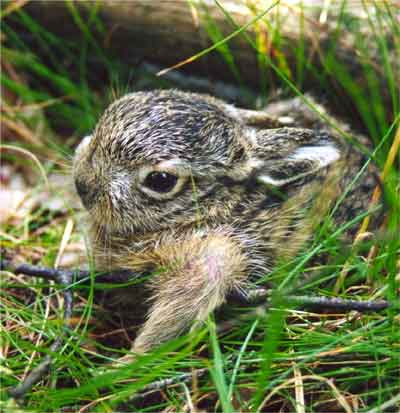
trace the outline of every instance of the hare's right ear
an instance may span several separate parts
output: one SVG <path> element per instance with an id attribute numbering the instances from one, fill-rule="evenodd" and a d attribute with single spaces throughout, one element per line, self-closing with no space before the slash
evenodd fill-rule
<path id="1" fill-rule="evenodd" d="M 339 159 L 341 154 L 339 144 L 331 137 L 327 134 L 308 129 L 290 128 L 281 128 L 277 129 L 270 129 L 257 131 L 255 136 L 256 144 L 253 148 L 253 159 L 258 160 L 258 166 L 255 172 L 255 178 L 258 182 L 278 187 L 280 187 L 304 177 L 311 175 L 333 163 Z"/>

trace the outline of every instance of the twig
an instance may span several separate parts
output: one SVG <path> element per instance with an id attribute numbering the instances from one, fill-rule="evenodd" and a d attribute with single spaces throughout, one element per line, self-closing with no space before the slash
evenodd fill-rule
<path id="1" fill-rule="evenodd" d="M 90 271 L 82 270 L 73 270 L 57 269 L 33 265 L 27 264 L 14 264 L 8 260 L 0 260 L 0 270 L 5 270 L 13 272 L 16 274 L 21 274 L 44 279 L 50 281 L 58 282 L 59 279 L 69 280 L 67 284 L 69 286 L 74 282 L 80 283 L 85 282 L 90 282 L 92 275 L 96 278 L 96 282 L 105 283 L 126 283 L 138 279 L 144 275 L 130 272 L 132 271 L 118 270 L 111 273 L 100 273 L 96 274 Z"/>
<path id="2" fill-rule="evenodd" d="M 73 304 L 73 294 L 70 288 L 70 284 L 71 278 L 63 272 L 54 273 L 54 281 L 66 288 L 63 291 L 64 303 L 63 322 L 64 320 L 63 332 L 53 343 L 50 348 L 51 353 L 55 353 L 62 345 L 64 337 L 68 331 L 68 324 L 72 316 Z M 10 390 L 9 393 L 13 398 L 18 399 L 23 397 L 47 372 L 52 362 L 53 356 L 52 354 L 48 354 L 31 372 L 20 384 Z M 3 260 L 0 264 L 0 268 L 3 269 Z M 24 273 L 21 271 L 15 271 L 17 272 Z"/>
<path id="3" fill-rule="evenodd" d="M 287 295 L 283 297 L 284 301 L 290 306 L 301 306 L 309 308 L 312 307 L 317 307 L 320 309 L 333 309 L 347 311 L 353 311 L 353 310 L 362 312 L 381 311 L 390 307 L 389 301 L 384 300 L 358 301 L 354 300 L 344 299 L 336 297 L 310 296 Z M 237 293 L 231 297 L 235 301 L 239 302 L 245 305 L 251 305 L 265 303 L 266 299 L 268 304 L 271 294 L 271 290 L 267 290 L 263 288 L 257 288 L 244 293 Z"/>
<path id="4" fill-rule="evenodd" d="M 48 281 L 52 281 L 64 287 L 63 294 L 64 299 L 63 334 L 58 337 L 53 343 L 50 348 L 51 354 L 46 355 L 43 359 L 20 384 L 8 391 L 10 396 L 16 399 L 20 399 L 38 382 L 44 377 L 51 365 L 53 360 L 53 355 L 61 347 L 65 335 L 68 330 L 69 321 L 72 317 L 73 305 L 73 294 L 71 288 L 74 282 L 90 282 L 92 273 L 90 271 L 57 269 L 38 266 L 27 264 L 13 264 L 11 261 L 0 259 L 0 270 L 4 270 L 11 271 L 17 274 L 23 274 L 29 276 L 42 278 Z M 95 275 L 97 281 L 105 283 L 125 283 L 138 278 L 140 275 L 127 271 L 120 270 L 110 274 L 99 274 Z"/>
<path id="5" fill-rule="evenodd" d="M 400 393 L 399 393 L 389 400 L 383 403 L 379 406 L 367 411 L 366 413 L 377 413 L 382 412 L 389 408 L 389 407 L 396 406 L 396 404 L 398 408 L 398 404 L 400 401 Z"/>
<path id="6" fill-rule="evenodd" d="M 375 311 L 381 311 L 390 307 L 389 303 L 384 300 L 362 301 L 351 300 L 335 297 L 305 296 L 289 295 L 284 297 L 286 302 L 290 305 L 300 305 L 306 307 L 318 307 L 322 309 L 335 309 L 349 311 L 354 310 L 362 312 Z M 59 279 L 64 281 L 60 283 L 70 287 L 73 282 L 90 282 L 92 272 L 88 271 L 55 269 L 27 264 L 13 265 L 9 260 L 0 260 L 0 269 L 35 277 L 39 277 L 59 283 Z M 124 283 L 140 278 L 144 274 L 133 273 L 128 270 L 119 270 L 112 273 L 104 273 L 94 274 L 95 280 L 104 283 L 111 283 L 115 284 Z M 232 299 L 243 304 L 252 305 L 263 302 L 270 297 L 270 291 L 263 288 L 257 288 L 242 294 L 238 292 L 231 296 Z"/>
<path id="7" fill-rule="evenodd" d="M 153 392 L 158 391 L 167 387 L 173 384 L 180 383 L 178 384 L 190 382 L 194 376 L 201 377 L 208 372 L 208 368 L 203 368 L 193 371 L 194 372 L 183 373 L 174 377 L 169 378 L 156 381 L 152 382 L 145 386 L 143 388 L 140 392 L 135 394 L 127 400 L 128 402 L 132 402 L 146 397 Z"/>
<path id="8" fill-rule="evenodd" d="M 49 281 L 53 281 L 65 287 L 63 292 L 64 300 L 64 334 L 56 339 L 50 349 L 53 354 L 60 348 L 65 334 L 68 329 L 69 320 L 72 316 L 73 302 L 72 290 L 73 282 L 89 282 L 92 275 L 91 271 L 55 269 L 27 264 L 14 265 L 10 260 L 0 260 L 0 270 L 6 270 L 29 276 L 43 278 Z M 390 307 L 389 303 L 385 300 L 363 301 L 348 300 L 335 297 L 305 296 L 288 295 L 283 298 L 288 305 L 298 305 L 306 307 L 317 307 L 321 309 L 336 309 L 346 311 L 356 310 L 361 312 L 376 311 L 381 311 Z M 46 373 L 51 365 L 53 356 L 49 354 L 44 359 L 27 377 L 24 381 L 8 392 L 15 398 L 22 398 Z M 270 304 L 270 291 L 262 288 L 258 288 L 244 293 L 234 293 L 230 298 L 243 304 L 254 305 L 262 302 Z M 111 283 L 115 284 L 124 283 L 140 278 L 143 274 L 133 273 L 127 270 L 119 270 L 115 272 L 95 274 L 95 280 L 104 283 Z M 174 378 L 161 380 L 150 384 L 144 388 L 144 391 L 130 399 L 131 401 L 137 398 L 145 397 L 146 393 L 160 389 L 178 381 L 189 380 L 193 374 L 186 373 Z"/>
<path id="9" fill-rule="evenodd" d="M 389 304 L 386 300 L 364 301 L 359 301 L 353 300 L 343 299 L 336 297 L 321 297 L 317 296 L 313 297 L 305 296 L 295 296 L 291 295 L 286 298 L 290 304 L 297 305 L 302 305 L 308 307 L 318 307 L 324 309 L 334 309 L 347 311 L 351 311 L 353 310 L 361 312 L 380 311 L 384 310 L 389 308 Z"/>

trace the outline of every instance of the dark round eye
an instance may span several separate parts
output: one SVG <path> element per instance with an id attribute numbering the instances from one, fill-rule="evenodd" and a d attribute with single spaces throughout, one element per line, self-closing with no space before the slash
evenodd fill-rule
<path id="1" fill-rule="evenodd" d="M 144 180 L 143 185 L 156 192 L 163 193 L 167 193 L 171 191 L 175 186 L 178 180 L 178 177 L 172 174 L 165 172 L 159 172 L 155 171 L 148 174 Z"/>

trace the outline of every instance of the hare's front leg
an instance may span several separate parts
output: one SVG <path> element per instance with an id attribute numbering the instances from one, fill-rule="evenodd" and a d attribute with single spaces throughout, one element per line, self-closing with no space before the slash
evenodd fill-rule
<path id="1" fill-rule="evenodd" d="M 164 342 L 186 331 L 191 327 L 207 319 L 208 315 L 225 301 L 226 296 L 233 290 L 240 287 L 246 277 L 247 259 L 240 243 L 233 237 L 221 231 L 217 231 L 201 237 L 197 235 L 192 235 L 179 242 L 165 242 L 156 250 L 154 258 L 161 269 L 161 273 L 152 280 L 153 302 L 146 321 L 139 333 L 132 347 L 133 353 L 143 353 Z"/>

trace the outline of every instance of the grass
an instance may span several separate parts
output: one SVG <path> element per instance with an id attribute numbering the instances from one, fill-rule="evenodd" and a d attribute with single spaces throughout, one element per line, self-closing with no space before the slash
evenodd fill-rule
<path id="1" fill-rule="evenodd" d="M 394 3 L 380 2 L 366 12 L 368 33 L 362 32 L 360 21 L 348 13 L 352 3 L 341 2 L 334 36 L 324 48 L 318 49 L 322 67 L 316 67 L 306 53 L 304 33 L 300 32 L 299 42 L 292 45 L 295 67 L 282 52 L 287 46 L 279 26 L 272 29 L 266 10 L 251 5 L 256 36 L 254 41 L 225 9 L 222 3 L 216 2 L 236 36 L 242 36 L 256 51 L 260 69 L 261 96 L 250 103 L 255 108 L 279 88 L 284 96 L 304 93 L 309 77 L 332 98 L 339 87 L 347 96 L 337 96 L 339 103 L 351 109 L 351 117 L 361 120 L 357 124 L 371 139 L 370 159 L 385 171 L 382 196 L 387 217 L 381 236 L 349 249 L 340 242 L 340 234 L 350 225 L 361 225 L 366 216 L 358 216 L 341 228 L 333 227 L 328 217 L 312 244 L 291 262 L 279 265 L 267 276 L 277 284 L 271 311 L 265 312 L 229 306 L 218 313 L 218 327 L 233 319 L 234 327 L 220 331 L 212 319 L 200 330 L 170 342 L 115 373 L 101 373 L 103 365 L 125 352 L 129 345 L 121 320 L 99 302 L 99 286 L 76 287 L 75 313 L 69 336 L 55 358 L 50 374 L 27 395 L 24 407 L 16 407 L 6 394 L 7 387 L 16 385 L 49 351 L 51 343 L 61 333 L 62 299 L 59 289 L 47 286 L 42 281 L 6 273 L 2 275 L 1 308 L 2 313 L 1 352 L 2 408 L 6 411 L 154 411 L 163 410 L 324 412 L 329 411 L 379 412 L 399 411 L 400 349 L 399 316 L 393 309 L 377 314 L 315 313 L 285 306 L 284 295 L 296 281 L 316 270 L 311 258 L 323 254 L 328 257 L 327 264 L 318 269 L 318 276 L 303 282 L 296 293 L 398 301 L 399 279 L 399 158 L 394 143 L 399 124 L 399 68 L 393 63 L 400 60 L 400 36 Z M 53 178 L 60 174 L 68 174 L 68 166 L 74 147 L 94 126 L 101 112 L 114 95 L 137 89 L 182 86 L 139 67 L 127 66 L 99 44 L 98 38 L 108 30 L 93 2 L 88 19 L 83 19 L 75 3 L 67 2 L 70 14 L 80 34 L 78 41 L 61 38 L 33 19 L 23 7 L 17 7 L 2 18 L 2 137 L 6 145 L 16 149 L 2 149 L 2 163 L 10 169 L 10 181 L 19 176 L 25 179 L 23 204 L 30 206 L 8 215 L 0 230 L 2 253 L 18 260 L 53 266 L 60 255 L 74 255 L 83 238 L 84 226 L 79 226 L 81 215 L 70 196 L 71 189 Z M 204 23 L 213 45 L 192 59 L 199 58 L 215 49 L 221 55 L 243 93 L 248 91 L 228 42 L 210 13 L 206 13 Z M 205 369 L 210 373 L 145 397 L 129 400 L 149 383 Z M 353 36 L 352 47 L 362 63 L 358 78 L 338 56 L 337 46 L 350 32 Z M 42 177 L 43 171 L 49 178 L 50 194 Z M 373 220 L 366 229 L 376 234 Z M 271 45 L 265 33 L 271 30 L 273 34 Z M 387 27 L 392 34 L 390 42 L 385 34 Z M 299 25 L 304 24 L 304 15 L 300 14 Z M 273 72 L 280 82 L 271 82 Z M 2 4 L 3 15 L 10 3 Z"/>

